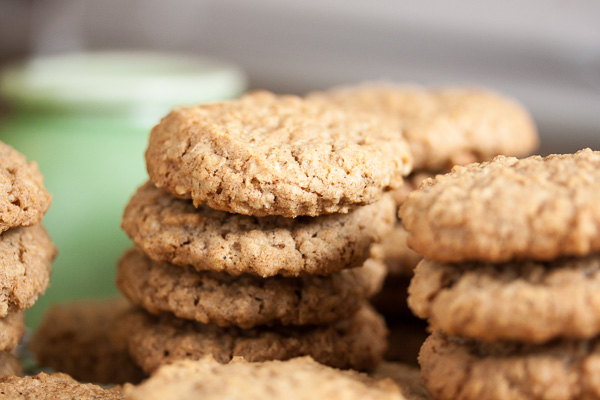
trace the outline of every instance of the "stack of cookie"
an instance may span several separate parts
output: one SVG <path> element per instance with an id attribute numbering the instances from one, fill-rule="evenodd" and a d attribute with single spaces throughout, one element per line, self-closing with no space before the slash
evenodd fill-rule
<path id="1" fill-rule="evenodd" d="M 34 162 L 28 163 L 23 155 L 0 141 L 0 370 L 4 374 L 18 374 L 21 366 L 11 353 L 20 341 L 25 329 L 23 312 L 32 306 L 40 295 L 44 293 L 49 283 L 52 262 L 56 255 L 56 250 L 45 228 L 41 225 L 41 221 L 51 202 L 51 197 L 43 186 L 43 178 Z"/>
<path id="2" fill-rule="evenodd" d="M 308 97 L 328 100 L 351 110 L 369 112 L 404 134 L 414 156 L 414 168 L 405 185 L 393 194 L 399 207 L 408 194 L 419 186 L 422 181 L 439 173 L 446 173 L 455 165 L 486 161 L 499 154 L 520 157 L 528 155 L 537 147 L 538 138 L 534 123 L 525 109 L 512 100 L 487 90 L 468 88 L 449 88 L 435 89 L 381 83 L 335 88 L 325 92 L 312 93 Z M 413 317 L 406 306 L 407 289 L 414 269 L 422 257 L 405 245 L 407 233 L 399 220 L 394 229 L 378 246 L 388 270 L 388 274 L 382 291 L 373 299 L 373 303 L 384 316 L 391 330 L 390 346 L 385 358 L 415 363 L 419 345 L 427 334 L 421 322 Z"/>
<path id="3" fill-rule="evenodd" d="M 600 195 L 600 152 L 587 149 L 573 154 L 518 159 L 499 156 L 490 162 L 454 168 L 451 173 L 428 181 L 409 196 L 401 209 L 401 216 L 409 233 L 408 244 L 426 258 L 417 267 L 409 291 L 409 305 L 416 314 L 428 320 L 433 333 L 422 348 L 419 359 L 425 386 L 434 399 L 583 399 L 600 397 Z"/>
<path id="4" fill-rule="evenodd" d="M 395 221 L 395 203 L 383 193 L 400 187 L 411 168 L 410 150 L 402 137 L 372 116 L 346 112 L 327 103 L 306 101 L 294 96 L 279 96 L 259 91 L 234 101 L 174 110 L 152 130 L 146 155 L 150 182 L 139 188 L 125 209 L 122 226 L 137 247 L 124 255 L 118 265 L 117 286 L 132 303 L 140 307 L 121 317 L 121 326 L 128 331 L 128 348 L 133 359 L 148 373 L 165 363 L 179 359 L 198 359 L 208 354 L 223 363 L 238 355 L 249 361 L 276 360 L 308 355 L 318 361 L 338 368 L 370 369 L 380 361 L 385 347 L 385 322 L 367 304 L 366 299 L 379 289 L 386 269 L 377 259 L 368 261 L 371 245 L 388 232 Z"/>

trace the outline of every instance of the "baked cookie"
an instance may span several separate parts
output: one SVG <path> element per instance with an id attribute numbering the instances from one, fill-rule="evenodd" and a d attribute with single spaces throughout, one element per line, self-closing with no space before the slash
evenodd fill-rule
<path id="1" fill-rule="evenodd" d="M 313 216 L 339 212 L 344 213 L 354 206 L 364 205 L 377 201 L 384 191 L 401 187 L 404 176 L 411 172 L 412 160 L 407 143 L 397 131 L 389 129 L 376 118 L 368 114 L 350 113 L 329 103 L 307 101 L 295 96 L 279 96 L 266 92 L 254 92 L 236 100 L 193 107 L 176 108 L 151 130 L 146 160 L 150 180 L 158 186 L 179 197 L 193 199 L 196 206 L 205 202 L 211 208 L 234 213 L 258 216 L 277 215 L 292 217 L 303 215 Z"/>
<path id="2" fill-rule="evenodd" d="M 455 165 L 487 160 L 499 154 L 522 156 L 530 154 L 538 145 L 538 137 L 534 123 L 525 109 L 513 100 L 487 90 L 472 88 L 451 88 L 429 89 L 413 86 L 403 86 L 391 84 L 367 84 L 359 86 L 335 88 L 327 92 L 308 95 L 310 99 L 319 98 L 328 100 L 353 111 L 365 111 L 375 114 L 389 125 L 402 132 L 409 144 L 414 157 L 414 170 L 443 171 Z"/>
<path id="3" fill-rule="evenodd" d="M 50 205 L 51 201 L 51 196 L 46 190 L 43 184 L 43 178 L 35 162 L 27 162 L 23 155 L 4 143 L 0 141 L 0 232 L 19 226 L 27 226 L 34 225 L 40 222 Z"/>
<path id="4" fill-rule="evenodd" d="M 18 311 L 9 313 L 4 317 L 0 319 L 0 352 L 13 349 L 17 346 L 25 332 L 25 324 L 23 312 Z"/>
<path id="5" fill-rule="evenodd" d="M 55 248 L 46 230 L 42 225 L 38 224 L 30 227 L 22 227 L 14 228 L 2 233 L 0 239 L 0 318 L 6 317 L 10 313 L 26 309 L 32 306 L 40 295 L 44 293 L 48 285 L 51 271 L 52 262 L 57 253 Z"/>
<path id="6" fill-rule="evenodd" d="M 405 182 L 403 186 L 391 192 L 392 197 L 398 206 L 401 205 L 412 191 L 417 189 L 421 183 L 427 179 L 435 177 L 434 173 L 423 171 L 415 171 L 405 178 Z"/>
<path id="7" fill-rule="evenodd" d="M 312 325 L 329 323 L 352 316 L 365 300 L 379 290 L 385 276 L 385 267 L 381 261 L 369 259 L 363 267 L 344 270 L 328 276 L 307 276 L 295 278 L 276 277 L 264 278 L 248 275 L 233 276 L 216 272 L 199 272 L 190 267 L 183 267 L 154 262 L 133 248 L 124 254 L 118 264 L 116 283 L 122 293 L 133 303 L 154 314 L 170 312 L 181 318 L 225 326 L 233 325 L 247 329 L 255 326 L 279 324 L 288 325 Z"/>
<path id="8" fill-rule="evenodd" d="M 19 358 L 9 352 L 5 351 L 0 351 L 0 378 L 12 375 L 17 376 L 21 376 L 23 372 L 21 364 Z"/>
<path id="9" fill-rule="evenodd" d="M 421 365 L 423 382 L 431 397 L 438 400 L 512 399 L 518 400 L 557 399 L 596 399 L 600 393 L 600 344 L 597 339 L 587 340 L 561 340 L 539 345 L 526 345 L 513 342 L 505 343 L 486 344 L 447 337 L 440 333 L 435 333 L 427 339 L 421 350 L 419 361 Z"/>
<path id="10" fill-rule="evenodd" d="M 210 354 L 219 362 L 226 363 L 236 356 L 242 357 L 251 362 L 274 360 L 284 360 L 300 356 L 310 355 L 318 362 L 338 368 L 351 368 L 359 370 L 368 370 L 373 368 L 381 361 L 385 348 L 386 330 L 384 320 L 368 306 L 364 306 L 352 317 L 327 326 L 291 327 L 263 327 L 245 330 L 234 327 L 223 328 L 213 325 L 179 319 L 167 313 L 156 317 L 139 310 L 134 310 L 120 319 L 121 326 L 128 330 L 128 349 L 133 359 L 149 375 L 161 365 L 182 359 L 199 359 Z"/>
<path id="11" fill-rule="evenodd" d="M 108 300 L 85 300 L 51 306 L 47 311 L 42 321 L 29 341 L 29 347 L 41 367 L 49 367 L 56 371 L 65 372 L 81 381 L 108 384 L 131 382 L 138 383 L 145 375 L 133 362 L 127 353 L 125 338 L 116 335 L 115 319 L 130 308 L 129 304 L 121 297 Z"/>
<path id="12" fill-rule="evenodd" d="M 387 268 L 388 274 L 392 276 L 410 278 L 413 274 L 413 270 L 422 258 L 419 254 L 414 251 L 407 246 L 406 241 L 408 234 L 400 221 L 388 234 L 384 236 L 380 243 L 374 245 L 382 248 L 379 250 L 373 250 L 381 252 L 383 258 Z"/>
<path id="13" fill-rule="evenodd" d="M 75 399 L 80 400 L 121 400 L 124 398 L 120 387 L 105 389 L 99 386 L 91 384 L 85 384 L 78 382 L 65 373 L 59 373 L 47 374 L 42 372 L 34 376 L 19 377 L 15 376 L 8 376 L 0 379 L 0 398 L 14 400 L 71 400 Z"/>
<path id="14" fill-rule="evenodd" d="M 160 367 L 152 377 L 139 386 L 125 388 L 125 398 L 131 400 L 168 400 L 201 399 L 205 400 L 218 399 L 271 400 L 280 399 L 342 399 L 405 400 L 399 389 L 390 379 L 376 380 L 355 371 L 339 370 L 318 363 L 309 357 L 296 358 L 285 361 L 248 362 L 236 356 L 230 363 L 224 365 L 216 361 L 211 357 L 206 357 L 198 361 L 182 360 Z"/>
<path id="15" fill-rule="evenodd" d="M 452 172 L 424 182 L 418 190 L 412 192 L 402 206 L 400 212 L 403 223 L 409 232 L 408 245 L 426 258 L 444 262 L 459 262 L 469 260 L 500 262 L 516 259 L 552 260 L 560 256 L 581 256 L 600 250 L 600 152 L 586 149 L 573 154 L 553 155 L 543 158 L 536 156 L 520 160 L 514 158 L 499 156 L 489 162 L 453 168 Z"/>
<path id="16" fill-rule="evenodd" d="M 486 341 L 513 340 L 538 343 L 557 338 L 586 338 L 600 334 L 600 254 L 594 254 L 586 257 L 576 258 L 565 258 L 548 262 L 529 262 L 498 264 L 484 263 L 444 264 L 424 259 L 418 266 L 409 290 L 409 304 L 414 313 L 420 317 L 428 320 L 433 330 L 441 330 L 449 334 Z"/>
<path id="17" fill-rule="evenodd" d="M 417 367 L 401 363 L 393 362 L 383 362 L 369 375 L 373 378 L 379 381 L 385 379 L 390 379 L 395 382 L 402 392 L 402 393 L 407 400 L 425 400 L 430 399 L 426 391 L 421 382 L 420 371 Z"/>
<path id="18" fill-rule="evenodd" d="M 345 268 L 360 266 L 369 256 L 369 246 L 389 232 L 396 218 L 392 199 L 386 196 L 376 203 L 356 209 L 347 214 L 336 214 L 318 217 L 300 217 L 293 219 L 276 216 L 258 217 L 239 215 L 213 210 L 205 205 L 194 207 L 190 201 L 178 199 L 148 183 L 138 189 L 125 209 L 122 226 L 139 249 L 155 261 L 194 266 L 198 270 L 222 271 L 232 275 L 249 273 L 265 277 L 276 275 L 292 276 L 307 275 L 327 275 Z"/>

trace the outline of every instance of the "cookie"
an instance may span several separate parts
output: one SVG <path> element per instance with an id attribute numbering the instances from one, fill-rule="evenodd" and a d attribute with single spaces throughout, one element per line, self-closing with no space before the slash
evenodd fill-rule
<path id="1" fill-rule="evenodd" d="M 274 360 L 284 360 L 300 356 L 309 355 L 319 362 L 337 368 L 351 368 L 359 370 L 369 370 L 376 366 L 381 359 L 385 350 L 385 338 L 387 333 L 383 319 L 367 306 L 363 306 L 353 317 L 325 326 L 293 327 L 263 327 L 245 330 L 234 327 L 222 328 L 217 326 L 179 319 L 167 314 L 156 317 L 139 310 L 135 310 L 123 316 L 120 321 L 123 327 L 129 331 L 128 348 L 132 357 L 145 372 L 150 374 L 161 365 L 182 359 L 199 359 L 210 354 L 219 362 L 226 363 L 236 356 L 242 357 L 251 362 Z"/>
<path id="2" fill-rule="evenodd" d="M 255 326 L 279 324 L 288 325 L 307 325 L 324 324 L 349 317 L 354 314 L 365 300 L 379 290 L 385 276 L 385 266 L 378 260 L 368 260 L 363 267 L 344 270 L 328 276 L 307 276 L 295 278 L 276 277 L 264 278 L 248 275 L 233 276 L 216 272 L 197 272 L 193 268 L 153 262 L 133 248 L 121 258 L 118 265 L 116 283 L 122 293 L 133 303 L 152 313 L 171 312 L 180 318 L 226 326 L 234 325 L 243 328 L 251 328 Z"/>
<path id="3" fill-rule="evenodd" d="M 407 400 L 425 400 L 430 399 L 426 391 L 421 382 L 420 371 L 417 367 L 401 363 L 393 362 L 383 362 L 369 375 L 373 378 L 379 381 L 385 379 L 390 379 L 395 382 L 397 386 L 401 389 L 402 393 Z"/>
<path id="4" fill-rule="evenodd" d="M 130 382 L 137 383 L 145 376 L 131 359 L 126 348 L 125 338 L 115 335 L 115 319 L 122 313 L 129 309 L 129 305 L 122 297 L 105 300 L 89 300 L 73 302 L 50 306 L 29 342 L 29 347 L 41 367 L 51 367 L 55 371 L 64 372 L 81 381 L 105 384 Z"/>
<path id="5" fill-rule="evenodd" d="M 129 400 L 144 400 L 223 399 L 265 400 L 272 399 L 349 399 L 374 399 L 405 400 L 399 389 L 390 379 L 375 380 L 362 373 L 335 369 L 318 363 L 309 357 L 296 358 L 285 361 L 248 362 L 236 357 L 230 362 L 224 365 L 207 356 L 199 361 L 183 360 L 159 368 L 152 377 L 139 386 L 125 388 L 125 397 Z"/>
<path id="6" fill-rule="evenodd" d="M 22 376 L 23 372 L 19 358 L 9 352 L 5 351 L 0 351 L 0 378 L 12 375 L 17 376 Z"/>
<path id="7" fill-rule="evenodd" d="M 487 344 L 447 337 L 440 333 L 435 333 L 426 340 L 419 357 L 424 384 L 431 397 L 438 400 L 505 399 L 523 400 L 552 399 L 587 399 L 598 398 L 600 391 L 600 344 L 597 338 L 590 340 L 561 340 L 539 345 L 527 345 L 514 342 Z"/>
<path id="8" fill-rule="evenodd" d="M 395 130 L 389 129 L 376 118 L 367 114 L 349 113 L 329 103 L 307 101 L 295 96 L 279 96 L 266 92 L 255 92 L 236 100 L 193 107 L 176 108 L 152 129 L 146 154 L 147 169 L 152 182 L 178 197 L 193 199 L 195 206 L 205 203 L 211 208 L 234 213 L 258 216 L 279 215 L 286 217 L 309 216 L 349 211 L 351 207 L 364 205 L 377 201 L 385 191 L 401 187 L 404 177 L 411 171 L 412 161 L 407 143 Z"/>
<path id="9" fill-rule="evenodd" d="M 538 145 L 538 138 L 535 126 L 528 112 L 514 100 L 488 90 L 473 88 L 451 88 L 429 89 L 413 86 L 404 86 L 389 84 L 366 84 L 354 87 L 336 88 L 324 93 L 315 93 L 308 98 L 323 98 L 353 111 L 367 111 L 376 115 L 398 130 L 402 132 L 409 144 L 414 157 L 414 170 L 442 171 L 455 165 L 487 160 L 497 155 L 502 154 L 520 157 L 530 154 Z"/>
<path id="10" fill-rule="evenodd" d="M 499 263 L 515 259 L 551 260 L 561 256 L 581 256 L 600 250 L 600 152 L 586 149 L 573 154 L 553 155 L 543 158 L 536 156 L 521 160 L 500 156 L 489 162 L 454 168 L 450 174 L 438 176 L 434 179 L 425 181 L 418 190 L 412 192 L 401 207 L 400 215 L 406 228 L 409 232 L 408 245 L 428 259 L 445 262 L 460 262 L 468 260 L 479 260 Z"/>
<path id="11" fill-rule="evenodd" d="M 427 179 L 435 177 L 436 174 L 425 171 L 415 171 L 405 178 L 405 182 L 403 186 L 391 192 L 393 198 L 397 205 L 401 205 L 412 191 L 417 189 L 421 183 Z"/>
<path id="12" fill-rule="evenodd" d="M 0 232 L 19 226 L 27 226 L 39 224 L 51 203 L 51 196 L 46 190 L 43 184 L 43 178 L 35 162 L 27 162 L 23 155 L 4 143 L 0 141 Z"/>
<path id="13" fill-rule="evenodd" d="M 23 400 L 71 400 L 75 399 L 82 400 L 121 400 L 124 398 L 120 387 L 107 389 L 91 384 L 85 384 L 78 382 L 65 373 L 59 373 L 47 374 L 42 372 L 34 376 L 19 377 L 15 376 L 8 376 L 0 379 L 0 399 Z"/>
<path id="14" fill-rule="evenodd" d="M 40 295 L 44 293 L 48 285 L 51 271 L 52 262 L 57 253 L 55 248 L 46 230 L 42 225 L 38 224 L 30 227 L 20 227 L 11 229 L 2 233 L 0 239 L 0 318 L 6 317 L 10 313 L 26 309 L 32 306 Z"/>
<path id="15" fill-rule="evenodd" d="M 213 210 L 204 204 L 196 208 L 189 201 L 178 199 L 148 183 L 138 189 L 125 209 L 122 226 L 140 250 L 156 261 L 184 265 L 192 265 L 198 270 L 222 271 L 232 275 L 249 273 L 265 277 L 277 275 L 296 276 L 309 274 L 324 275 L 339 271 L 344 268 L 360 266 L 369 256 L 369 246 L 387 233 L 393 225 L 396 218 L 392 199 L 385 196 L 377 203 L 356 209 L 347 214 L 337 214 L 318 217 L 300 217 L 293 219 L 276 216 L 268 217 L 256 217 L 239 215 Z"/>
<path id="16" fill-rule="evenodd" d="M 25 332 L 25 324 L 23 312 L 12 312 L 7 314 L 4 318 L 0 318 L 0 352 L 14 349 L 19 343 Z"/>
<path id="17" fill-rule="evenodd" d="M 419 254 L 414 251 L 407 246 L 406 241 L 408 233 L 401 223 L 397 223 L 394 227 L 387 235 L 385 235 L 379 244 L 374 245 L 382 248 L 374 251 L 381 252 L 383 258 L 389 275 L 393 276 L 410 278 L 413 274 L 413 270 L 422 258 Z"/>
<path id="18" fill-rule="evenodd" d="M 444 264 L 424 259 L 418 266 L 410 287 L 409 305 L 419 317 L 428 319 L 432 328 L 449 334 L 486 341 L 509 340 L 538 343 L 557 338 L 586 338 L 600 334 L 600 316 L 597 311 L 600 307 L 600 254 L 594 254 L 586 257 L 561 259 L 548 262 L 529 262 L 500 264 L 480 263 L 470 263 L 463 265 Z"/>

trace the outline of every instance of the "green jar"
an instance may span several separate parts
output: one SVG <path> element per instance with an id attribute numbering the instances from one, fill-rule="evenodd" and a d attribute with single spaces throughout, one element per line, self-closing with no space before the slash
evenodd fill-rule
<path id="1" fill-rule="evenodd" d="M 72 299 L 109 296 L 117 293 L 114 281 L 116 262 L 125 249 L 132 244 L 119 227 L 124 206 L 137 187 L 147 179 L 144 157 L 149 131 L 172 107 L 182 104 L 196 104 L 236 97 L 245 89 L 244 75 L 232 65 L 219 61 L 195 57 L 148 53 L 102 52 L 62 55 L 36 59 L 4 69 L 0 79 L 0 94 L 11 106 L 12 112 L 0 119 L 0 139 L 26 155 L 27 159 L 36 161 L 45 177 L 45 186 L 53 195 L 53 203 L 43 221 L 60 253 L 54 263 L 50 286 L 34 307 L 26 312 L 27 324 L 30 329 L 37 324 L 49 304 Z"/>

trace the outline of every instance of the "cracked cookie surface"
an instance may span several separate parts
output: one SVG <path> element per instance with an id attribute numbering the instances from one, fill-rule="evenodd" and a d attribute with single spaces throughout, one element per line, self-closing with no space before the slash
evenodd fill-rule
<path id="1" fill-rule="evenodd" d="M 10 312 L 24 310 L 32 306 L 40 295 L 44 293 L 49 283 L 52 264 L 57 252 L 46 230 L 42 225 L 38 224 L 30 227 L 20 227 L 11 229 L 2 233 L 0 237 L 0 318 L 4 317 Z"/>
<path id="2" fill-rule="evenodd" d="M 133 310 L 119 319 L 124 330 L 129 331 L 128 348 L 133 359 L 149 375 L 161 365 L 183 359 L 197 360 L 210 354 L 219 362 L 226 363 L 236 356 L 242 357 L 250 362 L 274 360 L 283 360 L 308 355 L 321 363 L 338 368 L 351 368 L 359 370 L 368 370 L 373 368 L 381 361 L 385 348 L 385 339 L 387 332 L 384 320 L 366 304 L 353 317 L 324 326 L 259 327 L 252 329 L 240 329 L 236 327 L 223 328 L 218 326 L 179 319 L 166 313 L 156 317 L 141 310 Z"/>
<path id="3" fill-rule="evenodd" d="M 350 113 L 329 103 L 307 101 L 295 96 L 277 96 L 267 92 L 254 92 L 236 100 L 193 107 L 177 107 L 152 129 L 146 154 L 146 162 L 150 180 L 160 187 L 178 197 L 192 199 L 196 206 L 203 203 L 214 209 L 235 213 L 258 216 L 277 215 L 292 217 L 303 215 L 313 216 L 338 212 L 345 213 L 353 207 L 369 204 L 378 200 L 385 191 L 400 187 L 413 164 L 407 142 L 396 131 L 389 129 L 376 118 L 368 114 Z"/>
<path id="4" fill-rule="evenodd" d="M 217 272 L 199 272 L 190 267 L 182 267 L 152 261 L 136 250 L 129 250 L 118 262 L 116 283 L 120 290 L 133 303 L 154 314 L 170 312 L 180 318 L 226 326 L 234 325 L 243 328 L 250 328 L 261 325 L 305 325 L 326 324 L 353 315 L 365 300 L 379 290 L 385 276 L 385 267 L 381 261 L 370 259 L 361 267 L 341 271 L 328 276 L 307 276 L 295 278 L 279 277 L 264 278 L 248 275 L 232 276 Z"/>
<path id="5" fill-rule="evenodd" d="M 251 400 L 286 399 L 306 400 L 315 398 L 330 399 L 336 398 L 341 399 L 404 400 L 405 398 L 394 383 L 386 379 L 376 380 L 355 371 L 347 371 L 331 368 L 316 362 L 310 356 L 283 361 L 247 362 L 239 358 L 235 358 L 227 364 L 222 364 L 209 357 L 197 361 L 183 360 L 161 367 L 148 381 L 137 387 L 129 387 L 125 390 L 126 398 L 133 400 L 163 400 L 189 398 L 201 398 L 205 400 L 218 399 L 247 399 Z"/>
<path id="6" fill-rule="evenodd" d="M 530 154 L 538 145 L 538 135 L 531 117 L 523 107 L 513 100 L 488 90 L 473 88 L 450 88 L 428 89 L 415 86 L 404 86 L 389 84 L 367 84 L 358 86 L 335 88 L 326 92 L 312 93 L 308 98 L 326 99 L 351 110 L 371 112 L 386 121 L 388 125 L 403 133 L 413 153 L 415 171 L 442 171 L 458 165 L 487 160 L 497 155 L 502 154 L 520 157 Z"/>
<path id="7" fill-rule="evenodd" d="M 380 240 L 392 227 L 396 218 L 393 200 L 387 195 L 374 204 L 358 208 L 346 214 L 336 214 L 317 217 L 300 217 L 293 219 L 278 216 L 258 217 L 239 215 L 214 210 L 203 204 L 196 208 L 188 201 L 176 198 L 147 182 L 136 191 L 125 209 L 122 226 L 140 250 L 155 261 L 194 266 L 198 271 L 207 270 L 223 272 L 234 275 L 249 273 L 265 277 L 272 276 L 327 275 L 345 268 L 360 266 L 369 256 L 369 249 L 372 243 Z"/>
<path id="8" fill-rule="evenodd" d="M 0 232 L 19 226 L 29 226 L 39 223 L 50 206 L 52 197 L 46 190 L 43 184 L 43 178 L 35 162 L 27 162 L 24 156 L 8 145 L 0 141 Z"/>
<path id="9" fill-rule="evenodd" d="M 424 384 L 432 398 L 439 400 L 496 400 L 505 399 L 524 400 L 551 399 L 563 400 L 597 398 L 600 391 L 600 346 L 598 339 L 584 340 L 561 340 L 539 345 L 530 345 L 513 342 L 506 342 L 486 344 L 447 337 L 440 333 L 434 333 L 425 342 L 420 352 L 419 361 Z"/>
<path id="10" fill-rule="evenodd" d="M 444 262 L 458 262 L 470 260 L 501 262 L 517 259 L 551 260 L 561 256 L 581 256 L 600 250 L 600 152 L 585 149 L 573 154 L 553 155 L 543 158 L 535 156 L 520 160 L 510 157 L 499 156 L 488 162 L 453 168 L 451 173 L 427 180 L 416 190 L 411 193 L 400 209 L 400 216 L 409 234 L 407 241 L 409 246 L 427 258 Z"/>
<path id="11" fill-rule="evenodd" d="M 600 334 L 600 317 L 597 311 L 600 307 L 600 255 L 596 254 L 582 258 L 564 259 L 548 262 L 532 262 L 497 264 L 483 263 L 471 263 L 463 265 L 444 264 L 424 259 L 418 266 L 409 288 L 409 306 L 418 317 L 428 319 L 432 330 L 441 330 L 448 334 L 489 342 L 501 340 L 516 340 L 524 342 L 540 343 L 557 338 L 586 338 Z"/>

